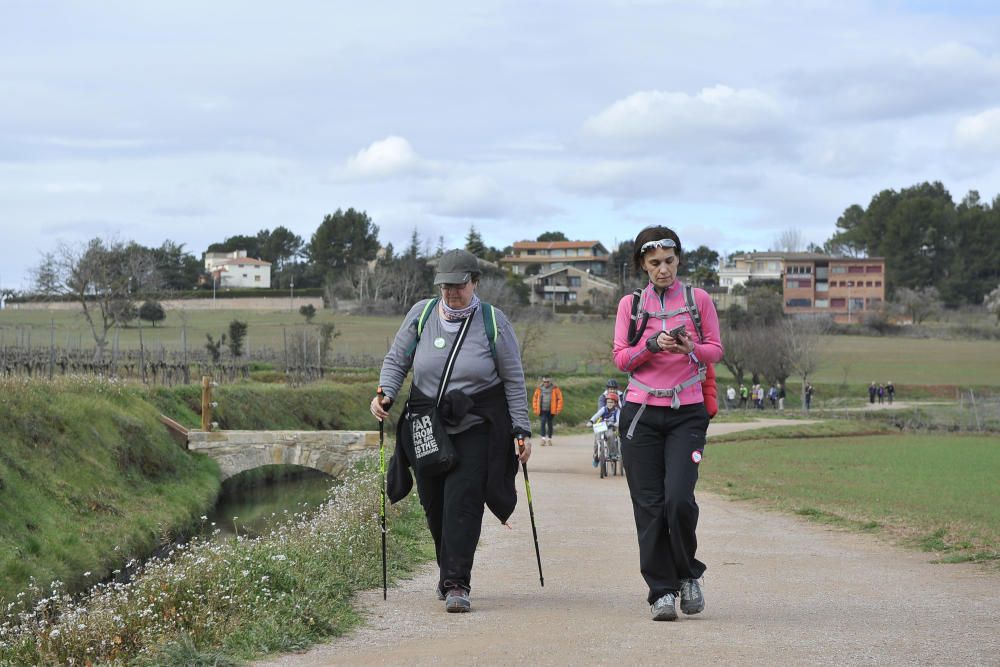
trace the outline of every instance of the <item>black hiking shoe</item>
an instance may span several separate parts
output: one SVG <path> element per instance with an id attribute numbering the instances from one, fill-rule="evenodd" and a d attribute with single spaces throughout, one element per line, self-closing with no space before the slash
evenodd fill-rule
<path id="1" fill-rule="evenodd" d="M 469 594 L 470 593 L 459 587 L 450 589 L 446 592 L 445 605 L 446 611 L 450 613 L 462 613 L 471 611 L 471 602 Z"/>
<path id="2" fill-rule="evenodd" d="M 687 615 L 692 615 L 697 614 L 703 611 L 705 607 L 705 600 L 700 585 L 696 579 L 682 579 L 680 593 L 680 607 L 682 612 Z"/>

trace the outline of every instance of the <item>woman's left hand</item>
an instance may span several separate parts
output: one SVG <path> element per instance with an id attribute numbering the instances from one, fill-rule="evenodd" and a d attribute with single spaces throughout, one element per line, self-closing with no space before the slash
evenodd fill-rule
<path id="1" fill-rule="evenodd" d="M 515 441 L 515 445 L 517 448 L 518 460 L 522 463 L 526 463 L 530 457 L 531 453 L 531 443 L 530 439 L 525 439 L 521 441 Z"/>
<path id="2" fill-rule="evenodd" d="M 692 339 L 686 336 L 681 336 L 677 338 L 673 338 L 666 333 L 662 333 L 657 337 L 657 342 L 662 350 L 672 353 L 686 355 L 694 351 L 694 343 Z"/>

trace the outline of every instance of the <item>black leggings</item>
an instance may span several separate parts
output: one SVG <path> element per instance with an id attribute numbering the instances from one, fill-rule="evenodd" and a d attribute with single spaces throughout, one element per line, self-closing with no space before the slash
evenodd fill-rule
<path id="1" fill-rule="evenodd" d="M 443 476 L 416 476 L 417 489 L 435 545 L 437 560 L 440 569 L 439 588 L 443 592 L 456 587 L 471 591 L 471 572 L 480 534 L 486 497 L 487 461 L 489 433 L 487 424 L 479 424 L 451 437 L 459 453 L 459 464 Z"/>
<path id="2" fill-rule="evenodd" d="M 705 565 L 695 558 L 697 546 L 696 532 L 699 510 L 694 494 L 709 419 L 703 402 L 673 409 L 668 406 L 647 406 L 637 423 L 632 438 L 622 437 L 623 463 L 632 501 L 640 551 L 640 569 L 649 589 L 647 601 L 651 604 L 667 593 L 676 593 L 680 588 L 680 579 L 700 578 L 706 569 Z M 641 406 L 630 402 L 625 404 L 620 417 L 623 434 Z"/>

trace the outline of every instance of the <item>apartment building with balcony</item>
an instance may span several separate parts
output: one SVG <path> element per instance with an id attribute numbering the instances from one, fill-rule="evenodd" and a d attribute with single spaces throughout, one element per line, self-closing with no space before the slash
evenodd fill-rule
<path id="1" fill-rule="evenodd" d="M 783 276 L 785 259 L 788 256 L 802 253 L 766 252 L 735 253 L 726 258 L 719 270 L 719 285 L 731 292 L 734 287 L 745 284 L 751 280 L 759 281 L 764 280 L 780 280 Z"/>
<path id="2" fill-rule="evenodd" d="M 531 289 L 529 301 L 533 304 L 555 305 L 559 306 L 572 305 L 604 307 L 611 307 L 620 295 L 618 286 L 614 283 L 572 266 L 563 266 L 554 270 L 525 278 L 525 282 Z"/>
<path id="3" fill-rule="evenodd" d="M 557 269 L 569 266 L 599 277 L 607 275 L 610 254 L 606 247 L 598 241 L 555 241 L 551 242 L 519 241 L 512 245 L 512 254 L 499 259 L 500 266 L 518 275 L 527 275 L 528 268 L 534 265 L 539 265 L 538 275 L 545 274 Z"/>
<path id="4" fill-rule="evenodd" d="M 866 312 L 879 309 L 885 298 L 885 259 L 876 257 L 866 258 L 832 257 L 820 255 L 802 256 L 786 259 L 783 281 L 784 312 L 788 315 L 814 317 L 826 315 L 841 323 L 860 322 Z"/>

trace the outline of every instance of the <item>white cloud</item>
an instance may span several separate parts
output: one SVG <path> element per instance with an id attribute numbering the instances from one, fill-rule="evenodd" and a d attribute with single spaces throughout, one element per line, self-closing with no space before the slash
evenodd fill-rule
<path id="1" fill-rule="evenodd" d="M 702 89 L 696 96 L 685 93 L 655 90 L 638 92 L 618 101 L 585 122 L 585 131 L 592 136 L 638 147 L 650 141 L 689 146 L 697 144 L 728 142 L 761 142 L 781 132 L 784 125 L 782 108 L 776 99 L 763 91 L 755 89 L 736 90 L 724 84 Z"/>
<path id="2" fill-rule="evenodd" d="M 438 200 L 431 205 L 430 213 L 451 217 L 497 218 L 509 209 L 509 198 L 494 179 L 484 176 L 478 175 L 461 178 L 448 182 L 441 192 Z"/>
<path id="3" fill-rule="evenodd" d="M 981 52 L 967 45 L 954 42 L 942 42 L 912 53 L 906 53 L 899 49 L 874 53 L 849 62 L 805 69 L 787 74 L 787 94 L 799 101 L 802 107 L 809 110 L 809 116 L 821 119 L 835 119 L 842 122 L 867 122 L 891 118 L 914 118 L 942 113 L 951 110 L 981 107 L 986 100 L 996 99 L 995 91 L 1000 84 L 1000 57 Z"/>
<path id="4" fill-rule="evenodd" d="M 990 153 L 995 157 L 1000 149 L 1000 106 L 972 116 L 963 117 L 956 124 L 954 134 L 956 143 L 960 149 L 974 153 Z"/>
<path id="5" fill-rule="evenodd" d="M 662 161 L 644 159 L 642 160 L 603 160 L 572 167 L 571 171 L 559 179 L 558 184 L 564 190 L 584 196 L 607 196 L 617 198 L 627 198 L 664 197 L 676 193 L 683 185 L 684 179 L 682 171 L 675 166 L 666 164 Z"/>
<path id="6" fill-rule="evenodd" d="M 385 139 L 373 142 L 370 146 L 361 150 L 347 161 L 346 171 L 350 176 L 364 178 L 388 178 L 418 171 L 421 165 L 421 160 L 409 142 L 404 138 L 397 136 L 390 136 Z"/>

